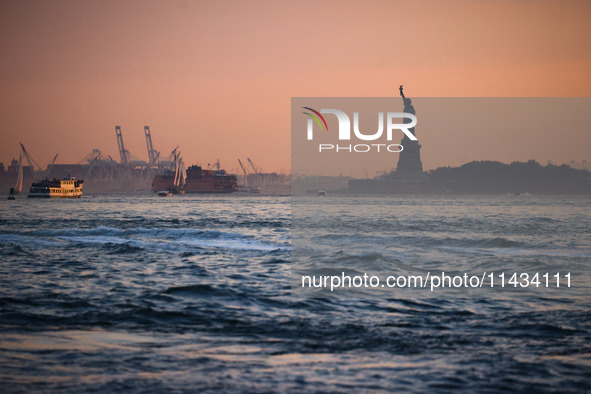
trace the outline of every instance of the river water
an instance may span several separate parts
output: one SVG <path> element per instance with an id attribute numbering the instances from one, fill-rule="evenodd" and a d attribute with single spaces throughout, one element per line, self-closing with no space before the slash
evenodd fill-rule
<path id="1" fill-rule="evenodd" d="M 331 222 L 313 223 L 302 233 L 311 252 L 293 262 L 302 269 L 320 262 L 337 272 L 352 265 L 399 274 L 414 271 L 438 273 L 443 266 L 455 273 L 507 272 L 571 273 L 571 287 L 556 287 L 453 290 L 404 295 L 404 291 L 341 297 L 325 289 L 312 289 L 315 298 L 292 296 L 291 201 L 289 197 L 184 195 L 168 198 L 146 195 L 85 195 L 81 200 L 4 200 L 0 202 L 0 382 L 3 392 L 31 391 L 237 391 L 438 391 L 455 390 L 496 392 L 505 390 L 575 392 L 591 390 L 591 213 L 589 197 L 477 196 L 313 197 L 301 212 L 327 212 Z"/>

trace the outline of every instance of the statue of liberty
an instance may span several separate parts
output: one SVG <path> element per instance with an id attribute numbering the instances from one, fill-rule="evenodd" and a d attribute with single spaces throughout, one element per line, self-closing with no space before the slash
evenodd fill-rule
<path id="1" fill-rule="evenodd" d="M 400 154 L 397 167 L 397 171 L 405 171 L 418 172 L 422 173 L 422 163 L 420 159 L 420 149 L 421 147 L 418 141 L 412 141 L 405 135 L 401 142 L 403 149 Z M 410 98 L 406 98 L 403 91 L 403 85 L 400 85 L 399 89 L 404 105 L 404 112 L 416 115 L 416 112 Z M 408 129 L 416 137 L 415 127 Z M 410 123 L 410 119 L 405 118 L 403 123 Z"/>
<path id="2" fill-rule="evenodd" d="M 406 98 L 403 92 L 403 85 L 400 85 L 399 89 L 401 97 L 402 97 L 404 105 L 404 111 L 402 112 L 409 113 L 415 115 L 416 115 L 416 112 L 413 105 L 412 106 L 412 101 L 410 98 Z M 409 130 L 416 138 L 414 127 Z M 411 123 L 410 119 L 405 118 L 403 123 Z M 409 140 L 407 136 L 406 138 L 408 140 Z"/>
<path id="3" fill-rule="evenodd" d="M 406 98 L 404 95 L 403 90 L 403 85 L 400 85 L 399 89 L 401 97 L 402 97 L 404 105 L 404 112 L 409 113 L 416 115 L 415 109 L 414 108 L 412 104 L 412 100 L 410 98 Z"/>

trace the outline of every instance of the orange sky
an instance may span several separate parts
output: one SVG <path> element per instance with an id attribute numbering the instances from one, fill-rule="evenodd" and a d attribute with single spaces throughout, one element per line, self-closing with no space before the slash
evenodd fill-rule
<path id="1" fill-rule="evenodd" d="M 5 1 L 1 2 L 0 20 L 2 56 L 0 64 L 0 106 L 1 128 L 0 161 L 6 163 L 17 154 L 19 140 L 40 164 L 46 164 L 57 152 L 61 163 L 77 162 L 95 147 L 118 159 L 114 127 L 121 124 L 126 146 L 136 157 L 147 158 L 142 126 L 150 125 L 155 147 L 164 156 L 179 144 L 186 162 L 206 164 L 220 158 L 223 168 L 237 168 L 236 157 L 251 157 L 264 171 L 290 169 L 290 100 L 292 96 L 397 96 L 397 86 L 404 83 L 407 96 L 416 97 L 591 96 L 591 2 L 585 1 L 273 1 Z M 512 160 L 591 161 L 589 146 L 573 141 L 572 147 L 547 155 L 546 144 L 532 132 L 529 152 L 516 152 Z M 435 149 L 426 162 L 426 169 L 452 164 Z M 494 136 L 482 135 L 481 143 Z"/>

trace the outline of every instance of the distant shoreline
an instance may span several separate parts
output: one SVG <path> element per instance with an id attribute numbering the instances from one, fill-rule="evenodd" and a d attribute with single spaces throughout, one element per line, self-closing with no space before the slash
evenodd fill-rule
<path id="1" fill-rule="evenodd" d="M 345 177 L 307 177 L 293 179 L 293 194 L 313 193 L 316 189 L 335 194 L 431 194 L 457 195 L 474 194 L 488 195 L 509 194 L 556 195 L 591 195 L 591 171 L 575 169 L 565 164 L 558 166 L 551 164 L 543 166 L 533 160 L 526 162 L 514 162 L 508 165 L 497 161 L 473 161 L 458 167 L 442 167 L 426 172 L 400 172 L 395 171 L 370 179 L 356 179 Z"/>

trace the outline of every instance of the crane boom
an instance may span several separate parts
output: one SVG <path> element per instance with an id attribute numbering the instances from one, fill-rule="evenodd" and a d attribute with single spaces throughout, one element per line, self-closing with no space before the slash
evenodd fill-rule
<path id="1" fill-rule="evenodd" d="M 122 135 L 121 128 L 120 126 L 115 126 L 117 139 L 121 162 L 121 164 L 128 164 L 128 155 L 126 150 L 124 146 Z"/>
<path id="2" fill-rule="evenodd" d="M 33 167 L 37 166 L 38 171 L 43 171 L 41 167 L 32 157 L 26 150 L 23 144 L 21 143 L 19 143 L 22 149 L 24 155 L 29 165 Z"/>
<path id="3" fill-rule="evenodd" d="M 247 185 L 247 172 L 244 166 L 239 158 L 237 159 L 239 163 L 239 164 L 243 171 L 244 176 L 244 180 L 245 190 L 248 190 Z"/>
<path id="4" fill-rule="evenodd" d="M 48 178 L 49 178 L 53 167 L 58 156 L 58 154 L 56 154 L 53 159 L 51 163 L 47 166 L 46 175 L 44 175 Z"/>
<path id="5" fill-rule="evenodd" d="M 169 156 L 164 160 L 168 162 L 169 162 L 173 160 L 176 155 L 177 150 L 179 147 L 178 145 L 177 147 L 173 149 Z"/>
<path id="6" fill-rule="evenodd" d="M 158 153 L 158 152 L 154 150 L 149 126 L 144 126 L 144 130 L 146 139 L 148 154 L 148 161 L 150 166 L 154 165 L 157 159 Z"/>
<path id="7" fill-rule="evenodd" d="M 239 164 L 242 169 L 244 174 L 245 174 L 246 176 L 247 172 L 244 166 L 239 158 L 237 159 L 239 163 Z"/>
<path id="8" fill-rule="evenodd" d="M 257 174 L 260 172 L 258 168 L 256 167 L 251 159 L 247 157 L 247 159 L 253 169 L 254 173 Z"/>

